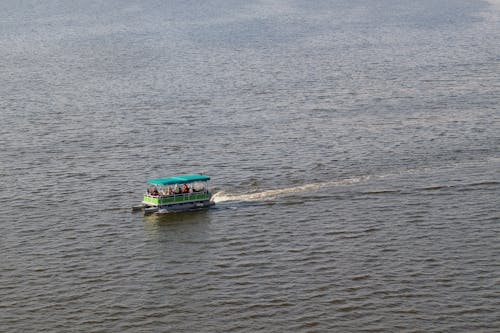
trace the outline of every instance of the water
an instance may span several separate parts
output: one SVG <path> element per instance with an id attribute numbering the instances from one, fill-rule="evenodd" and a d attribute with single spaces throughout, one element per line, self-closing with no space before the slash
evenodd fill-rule
<path id="1" fill-rule="evenodd" d="M 236 1 L 79 1 L 3 1 L 0 5 L 0 217 L 0 332 L 313 332 L 497 332 L 500 328 L 499 243 L 500 199 L 500 7 L 497 1 L 277 1 L 252 2 Z M 216 206 L 208 211 L 147 217 L 129 211 L 140 202 L 146 179 L 200 171 L 212 176 Z"/>

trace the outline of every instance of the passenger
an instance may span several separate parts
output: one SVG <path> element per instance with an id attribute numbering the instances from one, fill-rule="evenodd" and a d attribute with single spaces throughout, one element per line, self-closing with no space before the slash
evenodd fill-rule
<path id="1" fill-rule="evenodd" d="M 159 194 L 158 189 L 156 187 L 153 189 L 153 193 L 151 193 L 155 196 L 158 196 Z"/>
<path id="2" fill-rule="evenodd" d="M 172 187 L 170 186 L 168 186 L 167 193 L 168 195 L 172 195 L 173 193 Z"/>
<path id="3" fill-rule="evenodd" d="M 181 191 L 177 184 L 176 184 L 174 188 L 174 193 L 176 194 L 180 194 L 181 192 Z"/>
<path id="4" fill-rule="evenodd" d="M 189 188 L 186 183 L 185 185 L 184 183 L 183 188 L 183 193 L 189 193 Z"/>

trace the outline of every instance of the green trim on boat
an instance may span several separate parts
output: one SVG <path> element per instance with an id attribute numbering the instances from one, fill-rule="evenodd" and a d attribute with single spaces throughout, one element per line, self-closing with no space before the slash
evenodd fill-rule
<path id="1" fill-rule="evenodd" d="M 207 193 L 203 193 L 201 194 L 197 194 L 183 195 L 175 196 L 161 197 L 163 198 L 156 197 L 144 196 L 144 202 L 149 203 L 155 205 L 161 205 L 165 204 L 182 202 L 186 201 L 203 200 L 208 200 L 211 196 Z"/>

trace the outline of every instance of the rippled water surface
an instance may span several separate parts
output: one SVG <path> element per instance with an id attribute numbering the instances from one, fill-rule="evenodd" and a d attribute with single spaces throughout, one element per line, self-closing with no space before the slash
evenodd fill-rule
<path id="1" fill-rule="evenodd" d="M 2 1 L 0 7 L 0 332 L 498 332 L 500 328 L 500 5 L 495 1 L 450 0 L 226 1 Z M 129 209 L 141 201 L 147 179 L 198 171 L 210 175 L 217 205 L 208 211 L 146 217 Z"/>

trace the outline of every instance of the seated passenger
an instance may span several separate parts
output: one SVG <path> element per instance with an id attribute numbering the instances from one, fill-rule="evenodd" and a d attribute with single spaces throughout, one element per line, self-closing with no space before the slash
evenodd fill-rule
<path id="1" fill-rule="evenodd" d="M 181 193 L 181 191 L 177 184 L 176 184 L 174 188 L 174 193 L 177 194 Z"/>
<path id="2" fill-rule="evenodd" d="M 167 194 L 170 195 L 174 194 L 173 193 L 172 187 L 170 186 L 168 186 Z"/>
<path id="3" fill-rule="evenodd" d="M 189 189 L 186 183 L 185 185 L 184 183 L 183 188 L 183 193 L 189 193 Z"/>

